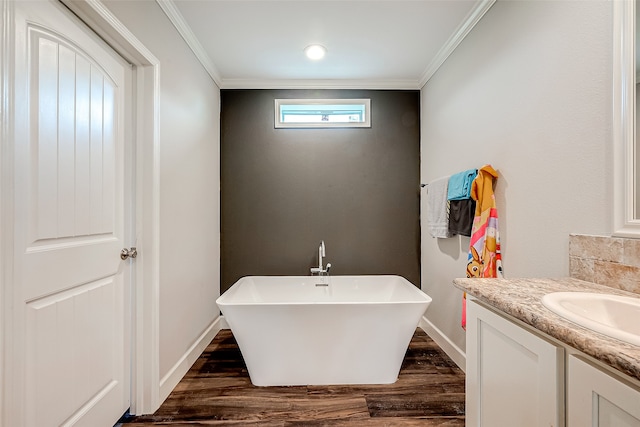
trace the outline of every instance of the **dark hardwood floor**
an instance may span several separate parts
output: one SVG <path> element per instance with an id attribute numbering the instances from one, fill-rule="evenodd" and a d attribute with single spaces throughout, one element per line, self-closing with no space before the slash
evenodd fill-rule
<path id="1" fill-rule="evenodd" d="M 256 426 L 264 427 L 323 426 L 339 427 L 344 426 L 437 426 L 441 427 L 464 426 L 465 375 L 422 330 L 417 328 L 405 357 L 398 381 L 390 385 L 264 387 L 256 387 L 251 384 L 245 365 L 235 339 L 228 329 L 220 332 L 156 413 L 123 420 L 123 427 L 158 426 L 162 425 L 181 426 Z"/>

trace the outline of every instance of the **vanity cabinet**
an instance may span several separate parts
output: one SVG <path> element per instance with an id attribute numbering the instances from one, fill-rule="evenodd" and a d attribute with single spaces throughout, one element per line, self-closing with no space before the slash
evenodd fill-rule
<path id="1" fill-rule="evenodd" d="M 596 367 L 579 356 L 569 355 L 567 365 L 567 427 L 640 427 L 640 389 L 629 383 L 623 378 L 608 372 L 603 368 Z"/>
<path id="2" fill-rule="evenodd" d="M 529 326 L 485 306 L 473 298 L 469 298 L 467 308 L 466 427 L 564 427 L 640 427 L 640 382 L 596 361 L 580 352 L 553 339 Z"/>
<path id="3" fill-rule="evenodd" d="M 485 427 L 564 427 L 564 348 L 551 342 L 484 307 L 470 297 L 467 304 L 466 427 Z"/>

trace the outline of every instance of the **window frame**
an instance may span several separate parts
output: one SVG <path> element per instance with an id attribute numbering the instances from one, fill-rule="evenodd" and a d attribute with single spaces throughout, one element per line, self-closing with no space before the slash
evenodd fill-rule
<path id="1" fill-rule="evenodd" d="M 343 99 L 281 99 L 274 99 L 274 126 L 276 129 L 293 128 L 371 128 L 371 98 Z M 287 122 L 281 121 L 281 107 L 287 105 L 308 105 L 312 106 L 335 105 L 362 105 L 364 108 L 364 121 L 360 122 Z"/>

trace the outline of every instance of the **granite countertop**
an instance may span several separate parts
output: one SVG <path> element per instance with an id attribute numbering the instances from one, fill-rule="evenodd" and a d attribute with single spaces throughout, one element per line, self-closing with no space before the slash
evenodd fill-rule
<path id="1" fill-rule="evenodd" d="M 639 295 L 585 281 L 570 278 L 552 279 L 527 278 L 517 279 L 491 279 L 466 278 L 454 280 L 454 285 L 480 301 L 521 321 L 550 336 L 614 368 L 623 373 L 640 380 L 640 346 L 630 344 L 582 327 L 562 318 L 542 305 L 541 298 L 546 294 L 559 291 L 564 292 L 577 291 L 639 297 Z"/>

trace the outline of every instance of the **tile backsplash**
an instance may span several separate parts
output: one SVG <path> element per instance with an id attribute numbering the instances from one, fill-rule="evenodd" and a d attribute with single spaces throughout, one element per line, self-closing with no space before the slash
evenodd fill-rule
<path id="1" fill-rule="evenodd" d="M 569 242 L 570 277 L 592 282 L 640 294 L 640 239 L 634 239 L 611 237 L 570 234 Z"/>

